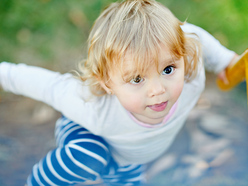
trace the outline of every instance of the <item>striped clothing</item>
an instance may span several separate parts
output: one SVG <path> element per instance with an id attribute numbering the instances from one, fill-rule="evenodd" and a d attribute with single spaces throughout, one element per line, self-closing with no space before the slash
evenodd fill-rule
<path id="1" fill-rule="evenodd" d="M 83 183 L 87 181 L 101 180 L 109 185 L 140 185 L 144 180 L 144 165 L 132 165 L 120 167 L 111 156 L 108 145 L 101 137 L 94 135 L 79 125 L 63 117 L 57 120 L 55 133 L 56 141 L 58 148 L 50 152 L 38 163 L 33 168 L 32 173 L 28 178 L 27 182 L 29 186 L 42 185 L 73 185 L 77 183 Z"/>

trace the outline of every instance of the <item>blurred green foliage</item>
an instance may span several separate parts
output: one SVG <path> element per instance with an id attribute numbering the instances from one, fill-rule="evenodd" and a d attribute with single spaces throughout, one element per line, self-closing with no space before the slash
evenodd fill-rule
<path id="1" fill-rule="evenodd" d="M 248 47 L 248 0 L 161 0 L 161 2 L 167 3 L 170 8 L 178 18 L 182 21 L 186 20 L 203 28 L 209 32 L 217 38 L 224 45 L 240 54 Z"/>
<path id="2" fill-rule="evenodd" d="M 34 63 L 51 65 L 57 64 L 61 61 L 68 60 L 74 55 L 85 55 L 86 51 L 84 49 L 89 31 L 94 21 L 105 6 L 114 1 L 112 0 L 24 0 L 1 0 L 0 5 L 0 52 L 1 60 L 16 62 Z M 224 45 L 238 53 L 242 53 L 248 46 L 248 12 L 248 1 L 240 0 L 157 0 L 170 8 L 175 15 L 182 21 L 188 21 L 204 28 L 216 37 Z"/>

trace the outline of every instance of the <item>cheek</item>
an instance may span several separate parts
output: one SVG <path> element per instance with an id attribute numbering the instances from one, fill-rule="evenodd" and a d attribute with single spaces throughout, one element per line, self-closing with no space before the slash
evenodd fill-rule
<path id="1" fill-rule="evenodd" d="M 174 99 L 177 100 L 182 92 L 184 84 L 184 81 L 179 81 L 181 82 L 177 82 L 177 86 L 174 87 L 173 92 L 172 94 Z"/>
<path id="2" fill-rule="evenodd" d="M 133 94 L 131 95 L 126 95 L 125 97 L 123 96 L 118 98 L 123 107 L 130 112 L 138 112 L 142 107 L 143 109 L 144 103 L 141 101 L 143 100 L 140 96 Z"/>

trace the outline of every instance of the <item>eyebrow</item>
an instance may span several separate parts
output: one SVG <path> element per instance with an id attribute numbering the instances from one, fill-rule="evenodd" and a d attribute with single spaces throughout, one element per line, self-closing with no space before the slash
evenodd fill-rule
<path id="1" fill-rule="evenodd" d="M 132 77 L 133 79 L 134 76 L 133 75 L 134 73 L 130 70 L 127 71 L 122 74 L 122 77 L 125 81 L 130 79 Z"/>
<path id="2" fill-rule="evenodd" d="M 161 65 L 162 66 L 167 66 L 172 64 L 176 64 L 177 63 L 177 59 L 171 58 L 167 59 L 162 60 Z M 160 64 L 159 65 L 160 67 Z"/>
<path id="3" fill-rule="evenodd" d="M 163 64 L 163 66 L 166 65 L 172 64 L 177 62 L 177 60 L 175 60 L 171 58 L 169 59 L 162 60 L 161 64 Z M 128 76 L 130 74 L 134 74 L 135 71 L 133 70 L 126 70 L 124 71 L 123 69 L 124 74 L 123 72 L 123 77 Z"/>
<path id="4" fill-rule="evenodd" d="M 178 62 L 181 58 L 182 57 L 178 58 L 174 57 L 173 59 L 173 57 L 168 59 L 162 60 L 162 61 L 164 65 L 177 64 Z"/>

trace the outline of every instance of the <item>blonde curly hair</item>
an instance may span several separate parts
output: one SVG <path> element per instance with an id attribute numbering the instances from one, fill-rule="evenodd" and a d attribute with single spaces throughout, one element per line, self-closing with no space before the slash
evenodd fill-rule
<path id="1" fill-rule="evenodd" d="M 185 66 L 185 81 L 188 82 L 194 79 L 198 71 L 198 63 L 200 56 L 200 46 L 197 40 L 192 37 L 187 36 L 182 30 L 180 26 L 184 24 L 173 15 L 169 9 L 154 0 L 128 0 L 117 3 L 113 3 L 103 11 L 94 24 L 88 39 L 88 58 L 80 63 L 80 77 L 82 81 L 87 81 L 93 94 L 99 96 L 106 94 L 105 90 L 101 87 L 101 82 L 105 82 L 106 86 L 111 81 L 109 75 L 115 68 L 122 69 L 122 66 L 125 62 L 124 58 L 127 52 L 131 52 L 133 59 L 133 63 L 136 68 L 132 75 L 133 77 L 144 74 L 147 69 L 154 63 L 158 66 L 157 61 L 158 54 L 161 44 L 163 44 L 169 48 L 172 55 L 176 58 L 184 57 Z M 146 60 L 148 59 L 155 59 L 153 60 Z"/>

